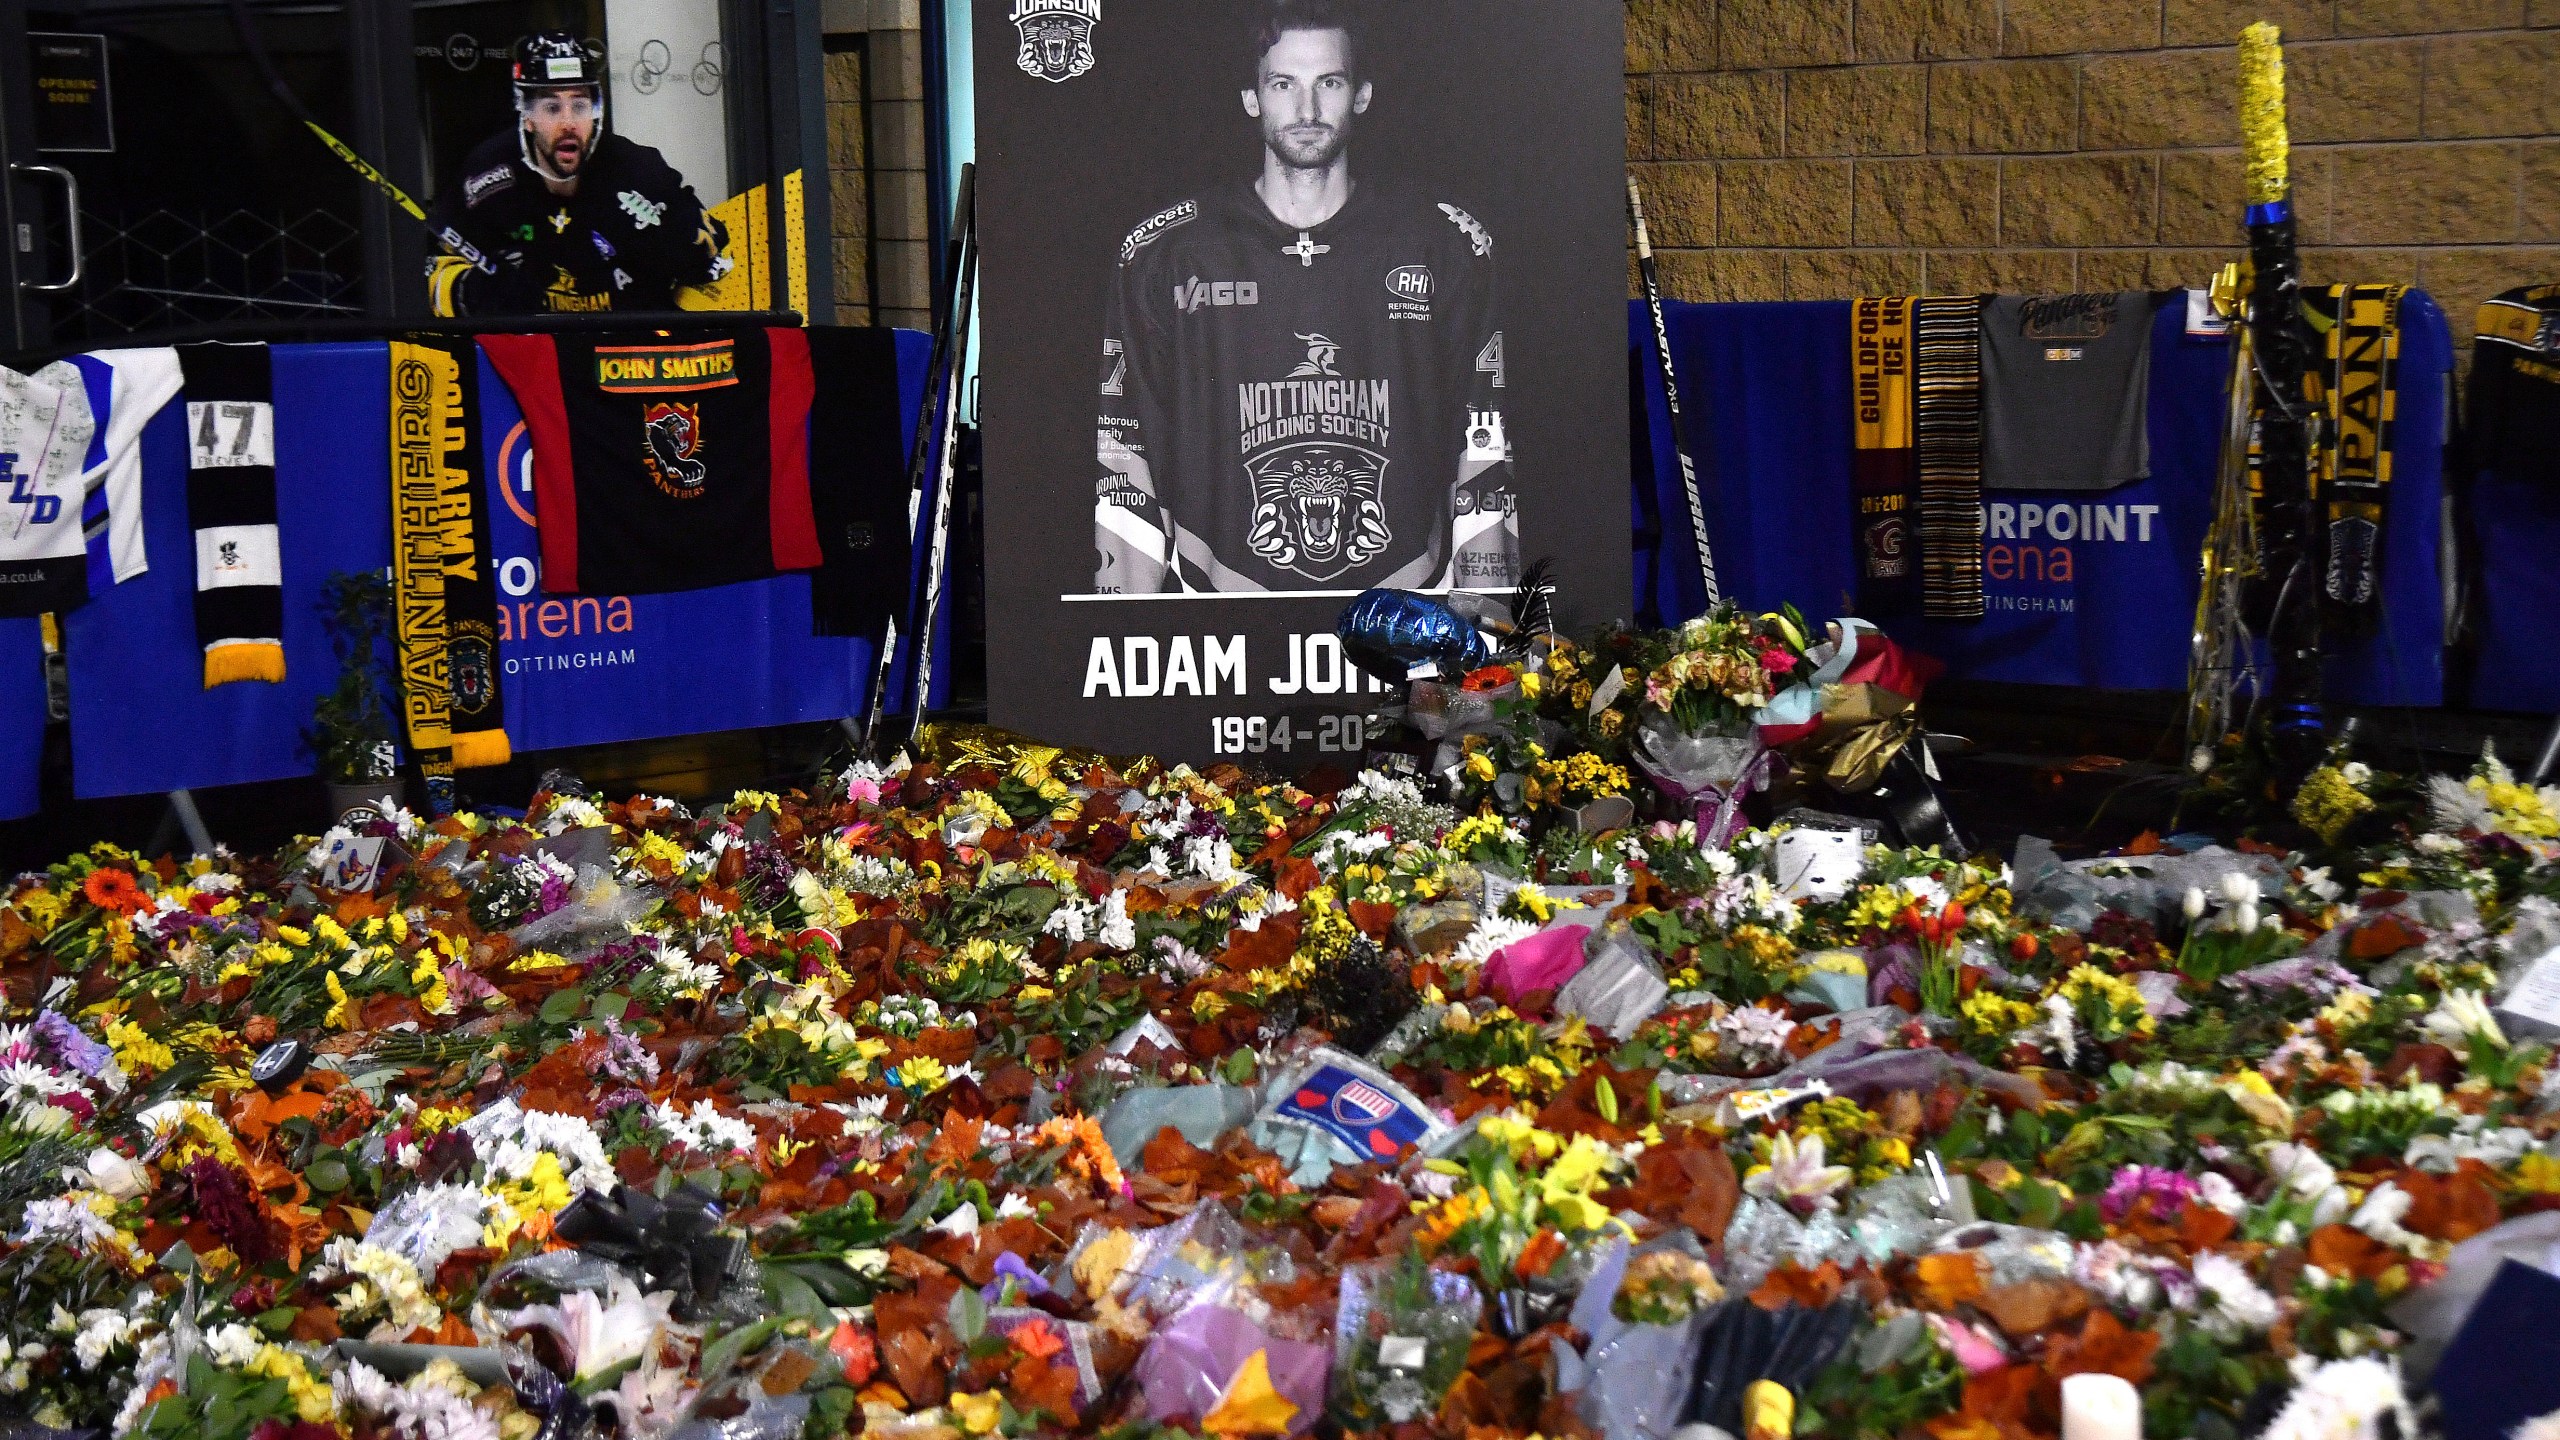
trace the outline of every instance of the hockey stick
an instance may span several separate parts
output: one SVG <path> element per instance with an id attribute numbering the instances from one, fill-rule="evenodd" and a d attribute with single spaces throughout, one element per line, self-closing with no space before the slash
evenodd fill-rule
<path id="1" fill-rule="evenodd" d="M 935 329 L 923 395 L 914 428 L 908 471 L 908 528 L 911 555 L 927 539 L 918 529 L 937 429 L 934 423 L 946 387 L 948 362 L 957 321 L 957 310 Z M 906 607 L 891 611 L 885 622 L 858 742 L 862 757 L 884 759 L 878 742 Z M 958 280 L 966 251 L 974 236 L 974 164 L 963 164 L 959 177 L 952 229 L 946 243 L 946 273 Z"/>
<path id="2" fill-rule="evenodd" d="M 941 430 L 941 450 L 921 615 L 915 631 L 912 701 L 898 749 L 911 745 L 927 704 L 933 672 L 932 641 L 941 600 L 957 469 L 957 451 L 962 377 L 966 374 L 971 328 L 971 309 L 978 252 L 973 211 L 965 231 L 967 238 L 954 284 L 951 361 L 946 386 L 948 394 Z"/>
<path id="3" fill-rule="evenodd" d="M 243 49 L 277 100 L 333 153 L 386 196 L 395 207 L 423 225 L 431 223 L 422 207 L 393 181 L 317 121 L 283 79 L 259 39 L 244 0 L 229 0 L 229 11 Z M 450 250 L 484 274 L 498 274 L 495 264 L 450 226 L 437 227 L 436 238 Z"/>
<path id="4" fill-rule="evenodd" d="M 1677 456 L 1708 607 L 1712 610 L 1722 599 L 1711 547 L 1702 492 L 1688 443 L 1685 420 L 1681 409 L 1658 274 L 1636 178 L 1630 173 L 1627 182 L 1628 201 L 1633 222 L 1639 269 L 1656 343 L 1656 357 L 1661 371 L 1673 445 Z"/>

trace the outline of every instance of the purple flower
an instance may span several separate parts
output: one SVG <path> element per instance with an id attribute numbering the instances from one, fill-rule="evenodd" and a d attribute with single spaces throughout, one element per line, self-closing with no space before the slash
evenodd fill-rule
<path id="1" fill-rule="evenodd" d="M 993 1279 L 981 1289 L 982 1298 L 990 1305 L 999 1304 L 1008 1281 L 1013 1283 L 1019 1296 L 1027 1299 L 1052 1293 L 1052 1288 L 1045 1279 L 1029 1268 L 1017 1253 L 1007 1250 L 998 1259 L 993 1268 Z"/>
<path id="2" fill-rule="evenodd" d="M 91 1039 L 78 1029 L 76 1025 L 58 1012 L 48 1009 L 39 1014 L 31 1027 L 34 1037 L 44 1041 L 63 1063 L 91 1078 L 99 1077 L 114 1065 L 112 1051 L 107 1045 Z"/>
<path id="3" fill-rule="evenodd" d="M 2100 1199 L 2101 1214 L 2111 1223 L 2119 1222 L 2145 1197 L 2151 1199 L 2151 1213 L 2164 1219 L 2175 1215 L 2200 1193 L 2199 1183 L 2184 1173 L 2133 1163 L 2119 1169 Z"/>

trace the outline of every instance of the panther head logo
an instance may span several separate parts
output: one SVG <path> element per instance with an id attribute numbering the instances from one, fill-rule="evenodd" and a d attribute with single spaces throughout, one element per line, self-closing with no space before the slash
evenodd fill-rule
<path id="1" fill-rule="evenodd" d="M 1251 551 L 1276 567 L 1295 570 L 1313 579 L 1327 580 L 1376 558 L 1391 541 L 1381 497 L 1385 458 L 1363 448 L 1324 440 L 1280 447 L 1249 464 L 1256 502 L 1246 541 Z"/>
<path id="2" fill-rule="evenodd" d="M 1091 35 L 1099 12 L 1098 0 L 1017 0 L 1012 17 L 1020 38 L 1016 64 L 1025 74 L 1057 84 L 1086 74 L 1096 64 Z"/>
<path id="3" fill-rule="evenodd" d="M 692 498 L 702 493 L 707 477 L 707 465 L 697 456 L 700 445 L 699 404 L 663 402 L 650 405 L 644 413 L 645 452 L 642 460 L 660 491 L 676 498 Z"/>

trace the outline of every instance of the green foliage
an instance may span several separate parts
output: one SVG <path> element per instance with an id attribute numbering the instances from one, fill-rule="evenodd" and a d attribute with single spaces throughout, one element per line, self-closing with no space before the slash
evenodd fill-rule
<path id="1" fill-rule="evenodd" d="M 390 582 L 379 572 L 335 572 L 324 583 L 319 608 L 339 666 L 335 684 L 316 701 L 313 724 L 304 737 L 326 782 L 348 784 L 384 778 L 396 773 L 391 680 L 392 604 Z"/>

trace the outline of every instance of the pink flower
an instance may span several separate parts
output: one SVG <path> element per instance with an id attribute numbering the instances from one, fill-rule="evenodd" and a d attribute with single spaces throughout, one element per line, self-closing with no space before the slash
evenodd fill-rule
<path id="1" fill-rule="evenodd" d="M 1777 645 L 1767 645 L 1762 648 L 1759 657 L 1760 667 L 1769 675 L 1783 675 L 1792 671 L 1800 662 L 1800 657 Z"/>
<path id="2" fill-rule="evenodd" d="M 869 804 L 878 804 L 882 790 L 878 781 L 865 778 L 858 778 L 849 781 L 847 785 L 848 798 L 858 803 Z"/>
<path id="3" fill-rule="evenodd" d="M 1997 1342 L 1972 1325 L 1930 1312 L 1927 1317 L 1941 1341 L 1968 1374 L 1981 1375 L 2002 1368 L 2008 1361 L 2008 1356 Z"/>
<path id="4" fill-rule="evenodd" d="M 2153 1215 L 2165 1219 L 2175 1215 L 2200 1194 L 2199 1183 L 2185 1174 L 2156 1167 L 2134 1164 L 2120 1168 L 2101 1197 L 2100 1206 L 2103 1215 L 2111 1223 L 2121 1221 L 2142 1198 L 2149 1197 Z"/>

